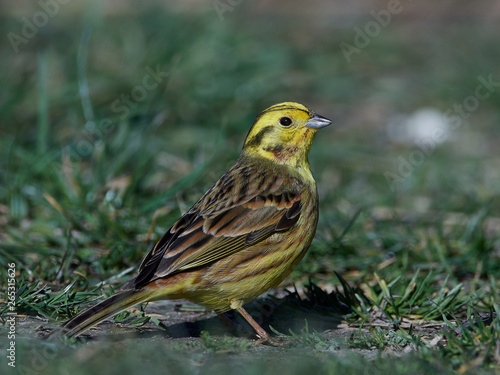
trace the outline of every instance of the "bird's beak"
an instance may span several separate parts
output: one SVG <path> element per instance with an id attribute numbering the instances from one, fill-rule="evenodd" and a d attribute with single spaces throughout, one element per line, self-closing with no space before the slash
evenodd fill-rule
<path id="1" fill-rule="evenodd" d="M 324 117 L 317 114 L 313 113 L 311 118 L 309 119 L 305 125 L 307 127 L 314 129 L 319 129 L 327 126 L 331 124 L 333 122 L 332 121 Z"/>

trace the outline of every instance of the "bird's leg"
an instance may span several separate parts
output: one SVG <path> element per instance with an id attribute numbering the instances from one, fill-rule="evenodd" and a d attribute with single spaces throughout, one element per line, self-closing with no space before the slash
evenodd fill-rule
<path id="1" fill-rule="evenodd" d="M 270 343 L 274 343 L 274 341 L 268 333 L 255 321 L 252 317 L 243 307 L 236 308 L 236 309 L 244 318 L 254 329 L 257 333 L 260 338 L 257 343 L 259 344 L 268 342 Z"/>

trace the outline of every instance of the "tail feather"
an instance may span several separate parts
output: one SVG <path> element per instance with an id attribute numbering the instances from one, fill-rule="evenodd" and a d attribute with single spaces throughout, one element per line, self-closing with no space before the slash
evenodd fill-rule
<path id="1" fill-rule="evenodd" d="M 126 309 L 139 303 L 153 300 L 154 292 L 150 290 L 143 290 L 130 290 L 119 293 L 112 296 L 102 302 L 79 314 L 68 321 L 61 326 L 67 331 L 63 334 L 68 337 L 74 337 L 79 335 L 104 320 Z"/>

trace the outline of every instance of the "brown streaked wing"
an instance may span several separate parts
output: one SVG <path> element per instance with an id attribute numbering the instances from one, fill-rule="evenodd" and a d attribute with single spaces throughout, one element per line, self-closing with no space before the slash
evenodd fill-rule
<path id="1" fill-rule="evenodd" d="M 162 236 L 162 237 L 148 253 L 139 266 L 139 271 L 138 275 L 123 286 L 123 289 L 132 288 L 139 288 L 147 283 L 153 277 L 160 262 L 164 254 L 170 243 L 176 239 L 183 230 L 186 230 L 192 227 L 198 222 L 196 215 L 187 213 L 177 221 L 173 227 Z"/>
<path id="2" fill-rule="evenodd" d="M 286 177 L 279 173 L 262 173 L 260 166 L 251 163 L 246 160 L 241 159 L 224 175 L 215 184 L 189 212 L 195 211 L 202 213 L 204 217 L 217 214 L 237 205 L 244 203 L 261 194 L 267 194 L 287 191 L 283 188 Z"/>
<path id="3" fill-rule="evenodd" d="M 223 176 L 210 191 L 182 217 L 148 254 L 141 265 L 139 272 L 133 283 L 136 289 L 155 279 L 210 263 L 240 251 L 265 239 L 277 232 L 286 231 L 296 223 L 300 216 L 301 205 L 300 196 L 295 182 L 295 191 L 291 191 L 292 182 L 288 179 L 277 175 L 267 179 L 260 173 L 256 179 L 254 174 L 245 188 L 234 182 L 240 177 L 245 178 L 248 171 L 237 171 L 242 173 L 238 176 Z M 219 197 L 216 202 L 212 201 L 215 196 Z"/>
<path id="4" fill-rule="evenodd" d="M 219 226 L 217 231 L 212 231 L 210 225 L 210 219 L 206 219 L 203 227 L 185 236 L 181 234 L 171 243 L 170 248 L 164 255 L 155 274 L 156 277 L 162 277 L 177 271 L 181 271 L 204 265 L 228 256 L 257 243 L 277 232 L 289 229 L 296 221 L 286 228 L 277 229 L 278 224 L 283 222 L 287 212 L 286 207 L 266 206 L 256 209 L 239 206 L 218 215 L 223 215 L 227 213 L 228 219 L 220 220 L 226 224 Z M 300 215 L 296 215 L 297 220 Z"/>

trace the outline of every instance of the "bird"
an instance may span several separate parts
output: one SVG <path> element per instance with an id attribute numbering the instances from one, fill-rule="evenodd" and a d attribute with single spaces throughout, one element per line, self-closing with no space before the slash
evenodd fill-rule
<path id="1" fill-rule="evenodd" d="M 317 186 L 307 159 L 316 131 L 331 124 L 330 120 L 313 112 L 304 105 L 294 102 L 283 102 L 271 106 L 258 114 L 247 135 L 240 155 L 234 164 L 161 238 L 150 250 L 140 264 L 137 275 L 130 280 L 114 295 L 77 315 L 62 325 L 65 337 L 76 337 L 104 320 L 139 303 L 170 299 L 185 299 L 213 310 L 221 316 L 231 310 L 236 310 L 255 330 L 260 342 L 273 342 L 272 338 L 242 306 L 282 282 L 304 257 L 315 235 L 319 215 Z"/>

